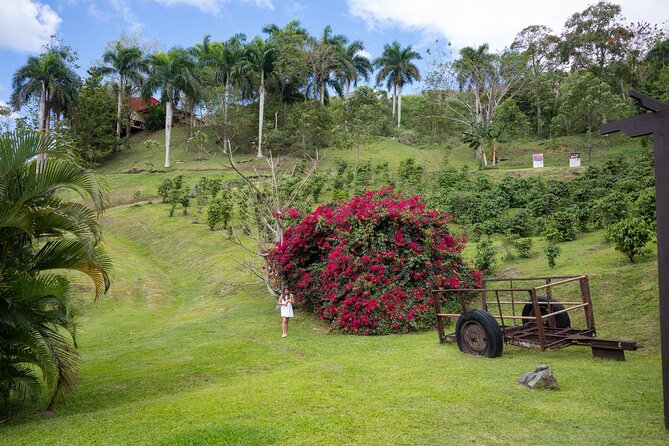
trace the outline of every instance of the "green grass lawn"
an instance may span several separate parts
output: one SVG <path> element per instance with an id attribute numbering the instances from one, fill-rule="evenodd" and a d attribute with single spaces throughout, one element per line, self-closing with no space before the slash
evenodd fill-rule
<path id="1" fill-rule="evenodd" d="M 78 392 L 51 416 L 26 415 L 0 426 L 0 445 L 262 445 L 503 444 L 667 445 L 669 436 L 663 429 L 657 310 L 657 265 L 653 255 L 643 256 L 633 265 L 603 241 L 602 232 L 580 234 L 576 241 L 563 244 L 555 274 L 590 274 L 599 336 L 635 339 L 647 348 L 627 354 L 625 363 L 592 359 L 589 349 L 575 347 L 544 353 L 507 346 L 501 358 L 487 359 L 461 354 L 455 345 L 439 345 L 435 332 L 377 337 L 347 336 L 329 333 L 325 324 L 298 310 L 287 338 L 281 339 L 280 319 L 267 292 L 234 266 L 240 252 L 219 232 L 212 232 L 189 216 L 168 217 L 168 205 L 143 203 L 112 208 L 104 215 L 105 243 L 115 262 L 114 283 L 108 295 L 93 303 L 90 285 L 80 278 L 75 282 L 81 308 L 79 344 L 83 362 Z M 156 179 L 165 174 L 120 174 L 129 164 L 104 166 L 114 197 L 137 190 L 155 195 Z M 552 367 L 562 388 L 558 392 L 530 391 L 518 384 L 517 377 L 544 362 Z M 533 259 L 500 261 L 499 273 L 522 275 L 549 273 L 538 239 Z M 401 161 L 405 148 L 392 145 L 387 153 L 382 147 L 376 157 Z M 464 254 L 471 259 L 476 247 L 472 242 Z M 426 151 L 424 160 L 434 159 L 434 151 Z"/>

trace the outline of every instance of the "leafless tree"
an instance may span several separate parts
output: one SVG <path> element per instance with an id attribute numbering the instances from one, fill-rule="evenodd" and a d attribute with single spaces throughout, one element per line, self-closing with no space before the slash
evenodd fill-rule
<path id="1" fill-rule="evenodd" d="M 270 150 L 264 160 L 263 170 L 256 166 L 248 170 L 241 169 L 234 158 L 234 152 L 230 140 L 224 140 L 220 150 L 225 156 L 224 166 L 235 173 L 246 187 L 241 187 L 236 189 L 239 200 L 243 205 L 238 207 L 242 223 L 240 228 L 231 227 L 229 234 L 230 241 L 238 246 L 249 255 L 238 262 L 240 269 L 252 274 L 265 284 L 269 293 L 273 296 L 278 296 L 277 289 L 272 279 L 271 270 L 267 257 L 271 248 L 282 243 L 286 226 L 286 213 L 293 208 L 298 207 L 303 197 L 303 190 L 309 179 L 317 170 L 323 158 L 317 150 L 314 156 L 306 155 L 309 164 L 299 172 L 297 166 L 288 164 L 286 156 L 274 156 Z"/>

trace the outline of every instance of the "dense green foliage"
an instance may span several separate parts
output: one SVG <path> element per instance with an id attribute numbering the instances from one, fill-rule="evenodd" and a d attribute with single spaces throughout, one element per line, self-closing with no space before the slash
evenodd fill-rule
<path id="1" fill-rule="evenodd" d="M 75 116 L 73 120 L 76 124 L 71 130 L 73 142 L 83 160 L 92 165 L 97 165 L 117 150 L 118 146 L 112 131 L 116 117 L 115 102 L 111 89 L 106 85 L 102 84 L 101 76 L 93 74 L 84 82 L 79 95 L 79 102 L 75 112 Z"/>
<path id="2" fill-rule="evenodd" d="M 97 295 L 108 289 L 111 262 L 100 246 L 101 230 L 97 222 L 97 213 L 103 209 L 105 197 L 93 174 L 76 165 L 72 151 L 53 137 L 32 132 L 28 133 L 7 133 L 0 137 L 0 285 L 0 417 L 30 402 L 47 400 L 49 408 L 66 393 L 72 391 L 77 381 L 79 357 L 76 347 L 74 313 L 70 300 L 70 279 L 54 270 L 75 270 L 88 275 L 95 284 Z M 58 193 L 66 190 L 73 191 L 92 201 L 92 207 L 62 198 Z"/>
<path id="3" fill-rule="evenodd" d="M 624 254 L 629 258 L 630 262 L 634 262 L 634 257 L 648 252 L 646 246 L 652 239 L 654 235 L 652 229 L 642 218 L 635 217 L 633 218 L 625 219 L 613 224 L 607 229 L 606 234 L 607 239 L 613 243 L 616 249 Z"/>

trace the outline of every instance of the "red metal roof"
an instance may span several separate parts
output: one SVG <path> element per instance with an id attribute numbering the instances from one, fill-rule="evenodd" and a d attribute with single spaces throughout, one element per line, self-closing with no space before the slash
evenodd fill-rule
<path id="1" fill-rule="evenodd" d="M 152 97 L 150 98 L 149 103 L 146 102 L 140 98 L 132 97 L 129 101 L 129 107 L 134 111 L 142 111 L 149 107 L 149 105 L 160 105 L 160 101 Z"/>

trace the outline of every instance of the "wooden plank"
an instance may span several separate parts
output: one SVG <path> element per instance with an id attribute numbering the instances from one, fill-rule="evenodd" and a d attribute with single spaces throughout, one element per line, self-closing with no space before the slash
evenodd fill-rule
<path id="1" fill-rule="evenodd" d="M 557 304 L 568 305 L 579 305 L 583 303 L 584 302 L 578 301 L 552 301 L 551 304 L 553 305 Z M 525 305 L 530 304 L 533 302 L 525 301 L 500 301 L 499 304 L 518 305 L 522 304 Z"/>
<path id="2" fill-rule="evenodd" d="M 445 336 L 442 318 L 440 316 L 441 309 L 440 306 L 440 298 L 439 293 L 435 291 L 432 293 L 433 297 L 433 303 L 437 317 L 436 316 L 436 321 L 438 336 L 440 343 L 444 343 L 446 341 Z"/>
<path id="3" fill-rule="evenodd" d="M 535 290 L 539 290 L 552 287 L 559 285 L 577 281 L 586 276 L 578 276 L 571 278 L 554 282 L 547 284 L 534 287 L 532 288 Z"/>
<path id="4" fill-rule="evenodd" d="M 544 319 L 548 318 L 555 315 L 575 310 L 576 309 L 588 306 L 590 304 L 585 304 L 575 305 L 575 306 L 567 308 L 557 311 L 549 313 L 546 314 L 541 316 L 543 320 Z"/>

